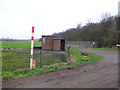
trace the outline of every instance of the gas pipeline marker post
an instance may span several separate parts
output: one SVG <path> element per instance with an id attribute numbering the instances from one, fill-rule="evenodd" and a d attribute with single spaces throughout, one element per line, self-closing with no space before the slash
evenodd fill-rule
<path id="1" fill-rule="evenodd" d="M 32 27 L 32 31 L 31 42 L 31 49 L 30 62 L 30 69 L 34 68 L 36 66 L 32 64 L 34 63 L 35 65 L 35 61 L 33 61 L 33 51 L 34 39 L 34 27 Z"/>

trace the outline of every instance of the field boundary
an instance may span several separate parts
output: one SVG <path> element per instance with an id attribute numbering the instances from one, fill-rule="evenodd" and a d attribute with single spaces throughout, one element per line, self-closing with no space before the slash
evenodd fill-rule
<path id="1" fill-rule="evenodd" d="M 90 55 L 86 58 L 87 57 L 83 57 L 87 55 L 79 55 L 83 53 L 83 52 L 78 50 L 72 49 L 70 50 L 71 54 L 71 62 L 67 62 L 63 63 L 64 62 L 58 63 L 57 63 L 49 65 L 44 65 L 40 68 L 41 67 L 37 67 L 31 70 L 32 69 L 26 68 L 20 69 L 10 72 L 12 71 L 3 72 L 3 74 L 2 78 L 4 81 L 7 80 L 21 77 L 25 77 L 28 76 L 42 73 L 46 72 L 50 72 L 52 71 L 66 68 L 70 68 L 75 67 L 81 65 L 87 64 L 89 63 L 96 62 L 102 59 L 103 58 L 99 55 L 91 53 L 86 53 Z M 91 59 L 91 61 L 84 61 L 87 59 Z M 82 63 L 81 61 L 82 59 Z"/>

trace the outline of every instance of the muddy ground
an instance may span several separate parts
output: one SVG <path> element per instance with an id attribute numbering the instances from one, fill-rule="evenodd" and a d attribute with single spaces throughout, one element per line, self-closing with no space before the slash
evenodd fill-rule
<path id="1" fill-rule="evenodd" d="M 101 60 L 101 61 L 88 64 L 71 68 L 59 70 L 52 72 L 45 73 L 33 76 L 28 76 L 25 78 L 19 78 L 12 80 L 4 81 L 2 84 L 3 88 L 118 88 L 118 52 L 116 51 L 108 51 L 96 50 L 92 50 L 82 49 L 83 51 L 92 52 L 100 55 L 104 57 L 104 60 Z"/>

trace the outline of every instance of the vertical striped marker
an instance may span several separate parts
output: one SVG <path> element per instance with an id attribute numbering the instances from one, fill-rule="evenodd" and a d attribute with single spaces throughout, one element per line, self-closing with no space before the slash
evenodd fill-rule
<path id="1" fill-rule="evenodd" d="M 32 66 L 33 62 L 33 50 L 34 38 L 34 27 L 32 27 L 32 31 L 31 42 L 31 49 L 30 62 L 30 69 L 32 69 L 32 68 L 33 64 Z"/>

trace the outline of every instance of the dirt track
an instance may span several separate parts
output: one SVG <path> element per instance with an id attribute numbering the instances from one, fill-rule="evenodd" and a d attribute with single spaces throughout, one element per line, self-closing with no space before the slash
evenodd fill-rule
<path id="1" fill-rule="evenodd" d="M 94 50 L 90 50 L 84 49 L 84 51 L 91 52 L 98 54 L 104 57 L 104 60 L 94 63 L 86 64 L 88 65 L 78 66 L 71 69 L 70 68 L 68 69 L 58 70 L 54 72 L 52 72 L 41 74 L 34 76 L 29 76 L 25 78 L 20 78 L 13 80 L 11 80 L 3 82 L 3 88 L 118 88 L 118 52 L 116 51 L 108 51 Z"/>

